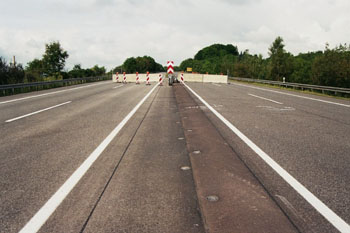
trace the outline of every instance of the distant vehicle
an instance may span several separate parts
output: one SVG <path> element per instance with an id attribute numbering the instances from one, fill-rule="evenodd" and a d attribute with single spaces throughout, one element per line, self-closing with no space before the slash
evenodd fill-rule
<path id="1" fill-rule="evenodd" d="M 169 80 L 169 86 L 172 86 L 173 83 L 179 83 L 179 80 L 177 79 L 177 75 L 173 74 L 169 74 L 168 76 Z"/>

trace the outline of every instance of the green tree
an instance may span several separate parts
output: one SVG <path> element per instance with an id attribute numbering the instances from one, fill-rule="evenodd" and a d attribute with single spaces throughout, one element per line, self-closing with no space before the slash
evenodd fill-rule
<path id="1" fill-rule="evenodd" d="M 226 45 L 218 44 L 213 44 L 213 45 L 206 47 L 199 51 L 194 57 L 195 60 L 203 60 L 213 58 L 219 58 L 229 54 L 236 56 L 238 55 L 238 51 L 237 47 L 230 44 Z"/>
<path id="2" fill-rule="evenodd" d="M 290 54 L 287 53 L 284 48 L 286 46 L 283 44 L 283 40 L 281 37 L 277 37 L 270 47 L 269 49 L 270 63 L 269 77 L 273 80 L 282 81 L 282 78 L 288 76 L 288 75 L 290 71 L 290 64 L 291 60 L 290 58 Z"/>
<path id="3" fill-rule="evenodd" d="M 19 83 L 23 83 L 25 75 L 24 70 L 21 64 L 16 64 L 16 63 L 8 65 L 6 61 L 1 56 L 0 59 L 0 85 L 13 84 Z"/>
<path id="4" fill-rule="evenodd" d="M 43 64 L 42 60 L 36 59 L 32 60 L 34 61 L 28 62 L 28 63 L 25 70 L 26 74 L 26 78 L 28 82 L 42 81 L 43 79 L 44 73 L 45 73 Z"/>
<path id="5" fill-rule="evenodd" d="M 151 72 L 155 72 L 164 71 L 164 67 L 160 64 L 156 62 L 155 61 L 152 57 L 148 56 L 142 56 L 144 57 L 139 57 L 135 58 L 133 57 L 127 58 L 124 62 L 122 66 L 122 70 L 128 73 L 133 73 L 137 72 L 144 73 L 148 71 Z M 117 68 L 115 70 L 119 71 Z"/>
<path id="6" fill-rule="evenodd" d="M 3 85 L 8 84 L 8 66 L 5 60 L 1 57 L 0 58 L 0 85 Z"/>
<path id="7" fill-rule="evenodd" d="M 57 41 L 58 42 L 54 42 L 45 45 L 46 49 L 42 59 L 44 70 L 46 76 L 57 76 L 64 68 L 66 59 L 67 59 L 69 55 L 68 54 L 61 46 L 59 42 Z"/>
<path id="8" fill-rule="evenodd" d="M 94 72 L 94 76 L 97 76 L 102 75 L 106 73 L 106 71 L 105 67 L 101 66 L 103 67 L 99 67 L 98 65 L 96 65 L 90 69 Z"/>
<path id="9" fill-rule="evenodd" d="M 72 78 L 81 78 L 85 76 L 85 70 L 81 68 L 81 65 L 79 64 L 75 64 L 77 65 L 74 65 L 73 69 L 68 72 L 69 77 Z"/>
<path id="10" fill-rule="evenodd" d="M 350 88 L 350 46 L 344 45 L 340 45 L 333 49 L 329 49 L 328 45 L 326 45 L 326 48 L 322 55 L 317 57 L 314 62 L 312 66 L 312 79 L 313 83 L 317 85 L 334 86 Z"/>

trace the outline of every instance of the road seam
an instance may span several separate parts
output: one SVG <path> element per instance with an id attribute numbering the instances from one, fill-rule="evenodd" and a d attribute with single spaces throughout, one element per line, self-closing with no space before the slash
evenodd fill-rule
<path id="1" fill-rule="evenodd" d="M 85 229 L 94 212 L 100 201 L 107 188 L 109 185 L 125 155 L 129 148 L 136 135 L 144 120 L 148 114 L 158 93 L 159 92 L 157 92 L 154 97 L 147 110 L 136 129 L 127 145 L 120 158 L 113 170 L 113 171 L 107 182 L 98 198 L 89 214 L 88 218 L 87 218 L 82 227 L 80 231 L 80 233 L 84 232 Z"/>

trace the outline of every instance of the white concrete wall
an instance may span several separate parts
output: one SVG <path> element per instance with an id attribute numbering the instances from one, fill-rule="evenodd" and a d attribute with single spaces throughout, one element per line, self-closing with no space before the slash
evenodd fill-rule
<path id="1" fill-rule="evenodd" d="M 218 83 L 227 83 L 228 80 L 227 75 L 214 75 L 200 74 L 184 73 L 184 81 L 187 82 L 193 82 Z M 181 78 L 181 74 L 179 74 L 178 77 L 179 81 Z"/>
<path id="2" fill-rule="evenodd" d="M 207 74 L 203 75 L 203 82 L 218 83 L 227 83 L 228 79 L 227 75 L 205 75 Z"/>
<path id="3" fill-rule="evenodd" d="M 183 74 L 184 78 L 184 81 L 187 82 L 203 82 L 203 76 L 204 75 L 200 74 L 185 73 Z M 179 81 L 181 78 L 181 74 L 179 74 L 178 77 Z"/>

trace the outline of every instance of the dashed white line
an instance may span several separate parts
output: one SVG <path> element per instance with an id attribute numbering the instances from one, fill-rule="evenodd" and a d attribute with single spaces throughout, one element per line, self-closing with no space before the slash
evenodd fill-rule
<path id="1" fill-rule="evenodd" d="M 72 102 L 73 101 L 70 101 L 66 102 L 53 106 L 40 110 L 27 114 L 14 118 L 4 121 L 7 123 L 15 121 L 26 117 L 40 113 L 54 108 L 60 107 L 60 106 L 68 104 Z"/>
<path id="2" fill-rule="evenodd" d="M 281 91 L 270 90 L 253 86 L 251 86 L 235 83 L 230 83 L 233 85 L 241 86 L 251 88 L 260 90 L 267 91 L 280 94 L 296 97 L 311 100 L 326 103 L 341 106 L 346 107 L 350 107 L 350 105 L 340 103 L 329 101 L 319 99 L 303 96 L 293 94 L 289 93 L 279 92 Z"/>
<path id="3" fill-rule="evenodd" d="M 0 102 L 0 105 L 3 104 L 19 101 L 28 99 L 40 97 L 44 96 L 51 95 L 68 91 L 76 90 L 79 89 L 89 87 L 104 84 L 106 83 L 99 83 L 97 84 L 86 85 L 79 87 L 73 88 L 57 91 L 47 93 L 38 95 L 30 96 L 16 99 Z"/>
<path id="4" fill-rule="evenodd" d="M 88 157 L 72 175 L 68 179 L 56 192 L 40 209 L 20 231 L 19 233 L 33 233 L 37 232 L 61 203 L 75 186 L 106 148 L 128 121 L 135 113 L 151 94 L 159 84 L 158 82 L 152 89 L 133 109 L 100 144 Z"/>
<path id="5" fill-rule="evenodd" d="M 327 206 L 305 187 L 285 170 L 268 155 L 240 131 L 218 112 L 212 107 L 202 98 L 187 85 L 184 82 L 184 84 L 194 95 L 224 123 L 233 132 L 245 143 L 262 159 L 278 174 L 306 200 L 310 204 L 322 215 L 337 229 L 342 233 L 346 233 L 350 232 L 350 227 L 348 223 L 347 223 L 335 213 Z"/>
<path id="6" fill-rule="evenodd" d="M 278 104 L 282 105 L 283 103 L 276 101 L 266 98 L 251 94 L 248 93 L 248 95 L 258 98 L 272 102 Z"/>
<path id="7" fill-rule="evenodd" d="M 119 88 L 125 85 L 120 85 L 112 88 L 114 89 Z"/>

